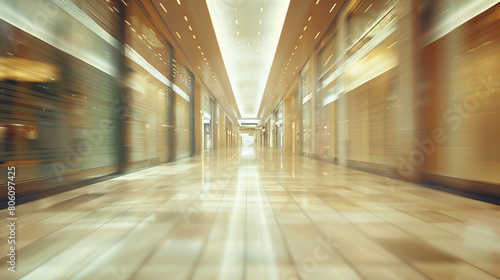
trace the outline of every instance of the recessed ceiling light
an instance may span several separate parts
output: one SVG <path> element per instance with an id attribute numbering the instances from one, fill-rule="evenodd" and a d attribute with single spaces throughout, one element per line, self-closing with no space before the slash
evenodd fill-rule
<path id="1" fill-rule="evenodd" d="M 186 15 L 184 17 L 185 21 L 188 21 L 188 19 Z"/>
<path id="2" fill-rule="evenodd" d="M 312 17 L 311 15 L 308 19 L 308 21 L 311 21 Z"/>
<path id="3" fill-rule="evenodd" d="M 317 6 L 318 4 L 320 1 L 321 0 L 317 0 L 316 3 Z"/>
<path id="4" fill-rule="evenodd" d="M 180 34 L 177 32 L 176 33 L 179 38 L 181 38 Z"/>
<path id="5" fill-rule="evenodd" d="M 201 46 L 198 45 L 198 49 L 201 49 Z"/>
<path id="6" fill-rule="evenodd" d="M 197 36 L 193 35 L 193 38 L 196 39 L 196 37 Z"/>
<path id="7" fill-rule="evenodd" d="M 165 7 L 164 7 L 162 3 L 160 3 L 160 5 L 165 12 L 166 14 L 167 12 L 167 11 Z"/>
<path id="8" fill-rule="evenodd" d="M 300 35 L 299 40 L 302 39 L 303 35 Z"/>
<path id="9" fill-rule="evenodd" d="M 130 24 L 126 19 L 125 21 L 129 26 Z"/>
<path id="10" fill-rule="evenodd" d="M 188 28 L 192 31 L 192 28 L 189 24 Z"/>
<path id="11" fill-rule="evenodd" d="M 237 25 L 239 23 L 237 19 L 235 22 Z"/>
<path id="12" fill-rule="evenodd" d="M 319 36 L 320 32 L 318 32 L 314 38 L 315 39 Z"/>
<path id="13" fill-rule="evenodd" d="M 261 12 L 263 12 L 263 6 L 261 6 L 260 11 Z"/>
<path id="14" fill-rule="evenodd" d="M 367 9 L 366 9 L 364 13 L 365 13 L 370 9 L 373 4 L 373 3 L 369 5 Z"/>
<path id="15" fill-rule="evenodd" d="M 296 50 L 298 47 L 298 45 L 296 45 L 295 48 Z"/>
<path id="16" fill-rule="evenodd" d="M 397 41 L 395 42 L 388 47 L 386 48 L 389 49 L 397 43 L 399 42 Z"/>
<path id="17" fill-rule="evenodd" d="M 135 32 L 137 31 L 133 28 L 130 29 Z"/>
<path id="18" fill-rule="evenodd" d="M 181 4 L 180 0 L 177 0 L 177 2 L 180 6 Z"/>
<path id="19" fill-rule="evenodd" d="M 332 7 L 329 12 L 330 14 L 332 12 L 336 5 L 336 2 Z"/>
<path id="20" fill-rule="evenodd" d="M 303 30 L 305 31 L 307 28 L 307 26 L 305 26 Z"/>

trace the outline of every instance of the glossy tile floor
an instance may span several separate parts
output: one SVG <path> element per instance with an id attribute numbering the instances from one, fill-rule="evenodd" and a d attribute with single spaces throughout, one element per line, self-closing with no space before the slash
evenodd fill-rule
<path id="1" fill-rule="evenodd" d="M 254 151 L 252 147 L 244 147 L 238 152 L 217 152 L 151 168 L 18 206 L 17 255 L 17 273 L 7 271 L 6 256 L 0 260 L 0 279 L 169 279 L 384 279 L 500 279 L 500 207 L 402 182 L 394 184 L 382 177 L 299 156 L 283 156 L 271 151 Z M 6 231 L 2 225 L 1 252 L 7 252 Z M 6 221 L 6 210 L 1 210 L 2 221 Z"/>

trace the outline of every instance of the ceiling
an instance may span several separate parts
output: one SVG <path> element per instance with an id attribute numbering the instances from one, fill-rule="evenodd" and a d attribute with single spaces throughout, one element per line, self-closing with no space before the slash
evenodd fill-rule
<path id="1" fill-rule="evenodd" d="M 262 119 L 270 114 L 293 81 L 337 14 L 345 1 L 327 0 L 155 0 L 143 1 L 144 7 L 160 29 L 168 28 L 165 33 L 176 49 L 181 51 L 180 55 L 211 92 L 232 119 Z"/>
<path id="2" fill-rule="evenodd" d="M 276 51 L 285 18 L 287 13 L 290 0 L 261 0 L 257 1 L 231 0 L 207 0 L 209 10 L 219 46 L 240 113 L 242 118 L 256 118 L 267 80 Z"/>

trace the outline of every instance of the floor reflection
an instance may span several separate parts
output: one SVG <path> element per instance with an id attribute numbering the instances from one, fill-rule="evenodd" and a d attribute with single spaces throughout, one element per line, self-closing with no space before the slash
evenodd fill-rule
<path id="1" fill-rule="evenodd" d="M 382 177 L 305 157 L 246 146 L 236 150 L 221 150 L 176 162 L 150 168 L 22 205 L 18 209 L 18 266 L 15 275 L 6 270 L 6 256 L 0 262 L 0 279 L 60 279 L 498 279 L 500 275 L 500 207 L 402 182 L 392 186 Z M 7 250 L 7 235 L 4 229 L 0 242 L 2 252 Z M 6 210 L 1 210 L 2 217 L 6 217 Z"/>

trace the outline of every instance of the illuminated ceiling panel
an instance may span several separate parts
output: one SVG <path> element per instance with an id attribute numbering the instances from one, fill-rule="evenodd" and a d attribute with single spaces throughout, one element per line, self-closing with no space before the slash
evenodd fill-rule
<path id="1" fill-rule="evenodd" d="M 291 0 L 207 0 L 207 4 L 223 59 L 235 97 L 242 118 L 256 118 L 266 85 L 276 51 L 289 5 Z"/>

